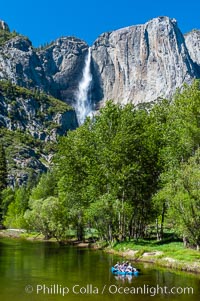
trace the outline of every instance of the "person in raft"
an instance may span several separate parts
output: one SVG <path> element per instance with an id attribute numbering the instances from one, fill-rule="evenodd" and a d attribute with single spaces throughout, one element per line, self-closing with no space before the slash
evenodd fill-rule
<path id="1" fill-rule="evenodd" d="M 127 267 L 125 271 L 128 272 L 136 272 L 137 271 L 136 268 L 132 267 L 131 263 L 129 262 Z"/>
<path id="2" fill-rule="evenodd" d="M 131 263 L 127 261 L 127 262 L 124 261 L 120 264 L 118 261 L 114 266 L 114 267 L 117 271 L 118 270 L 122 272 L 133 272 L 137 271 L 137 269 L 133 267 L 132 267 Z"/>
<path id="3" fill-rule="evenodd" d="M 118 261 L 114 266 L 115 269 L 119 269 L 120 267 L 120 263 Z"/>

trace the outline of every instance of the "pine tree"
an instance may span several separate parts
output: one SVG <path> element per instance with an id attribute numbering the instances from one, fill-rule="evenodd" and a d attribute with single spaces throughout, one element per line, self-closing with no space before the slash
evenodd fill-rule
<path id="1" fill-rule="evenodd" d="M 2 144 L 0 142 L 0 192 L 1 194 L 2 190 L 6 188 L 7 184 L 7 170 L 6 157 L 4 148 Z"/>
<path id="2" fill-rule="evenodd" d="M 4 148 L 2 144 L 0 142 L 0 222 L 2 218 L 2 191 L 6 188 L 7 184 L 7 170 L 6 157 Z"/>

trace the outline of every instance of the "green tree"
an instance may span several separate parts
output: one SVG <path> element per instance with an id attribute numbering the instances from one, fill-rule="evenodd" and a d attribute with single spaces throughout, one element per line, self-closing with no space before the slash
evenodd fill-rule
<path id="1" fill-rule="evenodd" d="M 182 237 L 184 241 L 188 241 L 191 245 L 195 245 L 199 251 L 200 245 L 200 149 L 198 149 L 193 157 L 192 157 L 186 162 L 181 163 L 179 168 L 175 169 L 169 173 L 167 178 L 167 182 L 163 188 L 157 195 L 157 199 L 164 200 L 168 205 L 168 220 L 173 224 L 176 231 Z"/>
<path id="2" fill-rule="evenodd" d="M 58 186 L 59 198 L 63 200 L 68 211 L 68 215 L 71 221 L 71 225 L 77 230 L 77 236 L 79 240 L 82 240 L 84 235 L 84 211 L 87 207 L 90 200 L 87 193 L 88 180 L 88 176 L 90 169 L 91 164 L 95 164 L 94 156 L 94 147 L 93 138 L 91 134 L 90 128 L 90 123 L 86 122 L 83 126 L 79 128 L 75 131 L 68 133 L 68 136 L 61 139 L 59 145 L 59 151 L 56 157 L 56 173 L 59 179 Z"/>
<path id="3" fill-rule="evenodd" d="M 69 226 L 68 224 L 66 208 L 63 206 L 62 202 L 60 202 L 58 198 L 53 197 L 49 197 L 45 199 L 33 200 L 29 202 L 30 209 L 27 210 L 24 215 L 24 219 L 25 219 L 29 229 L 37 231 L 45 235 L 45 238 L 48 239 L 53 237 L 57 239 L 60 243 L 66 236 L 66 230 Z"/>
<path id="4" fill-rule="evenodd" d="M 4 189 L 1 194 L 2 200 L 1 206 L 2 214 L 2 219 L 3 221 L 7 213 L 9 205 L 13 202 L 14 202 L 15 198 L 15 193 L 14 189 L 13 189 L 9 187 L 5 189 Z"/>
<path id="5" fill-rule="evenodd" d="M 23 187 L 16 188 L 14 194 L 14 198 L 12 202 L 8 205 L 8 208 L 6 214 L 4 218 L 4 225 L 9 228 L 26 228 L 26 223 L 24 219 L 24 213 L 27 209 L 28 207 L 29 195 L 29 191 L 27 191 L 26 187 L 22 186 Z M 12 194 L 9 196 L 12 197 Z"/>
<path id="6" fill-rule="evenodd" d="M 6 188 L 7 184 L 7 167 L 5 151 L 3 146 L 0 142 L 0 192 L 2 192 L 2 190 Z"/>
<path id="7" fill-rule="evenodd" d="M 187 161 L 190 156 L 193 155 L 199 146 L 200 140 L 200 81 L 196 80 L 191 86 L 186 85 L 182 91 L 177 91 L 173 101 L 169 107 L 168 112 L 164 136 L 165 142 L 165 146 L 162 150 L 162 158 L 165 165 L 165 169 L 168 170 L 175 167 L 173 166 L 178 166 L 180 162 Z"/>
<path id="8" fill-rule="evenodd" d="M 31 192 L 30 199 L 31 199 L 35 200 L 48 198 L 50 196 L 56 196 L 57 186 L 57 182 L 55 174 L 53 171 L 49 171 L 46 173 L 42 174 L 40 179 L 37 185 L 33 188 Z"/>
<path id="9" fill-rule="evenodd" d="M 2 210 L 3 210 L 2 207 L 3 198 L 2 197 L 3 190 L 7 187 L 7 169 L 6 156 L 4 148 L 1 142 L 0 144 L 0 221 L 1 223 L 3 213 Z"/>
<path id="10" fill-rule="evenodd" d="M 174 180 L 174 175 L 179 167 L 181 162 L 187 162 L 190 157 L 194 155 L 200 144 L 200 80 L 195 80 L 191 86 L 185 85 L 182 90 L 177 92 L 173 100 L 169 102 L 165 100 L 154 106 L 150 112 L 151 119 L 154 120 L 154 128 L 150 131 L 155 135 L 156 126 L 162 133 L 159 143 L 159 160 L 161 168 L 161 174 L 159 178 L 159 186 L 160 190 L 158 194 L 155 194 L 154 199 L 155 208 L 157 211 L 156 226 L 158 239 L 162 239 L 164 230 L 164 223 L 167 216 L 169 203 L 167 196 L 167 183 Z M 169 222 L 167 218 L 166 222 Z"/>
<path id="11" fill-rule="evenodd" d="M 77 228 L 83 228 L 85 221 L 85 212 L 94 212 L 98 207 L 102 209 L 102 198 L 111 195 L 114 200 L 118 200 L 117 228 L 114 231 L 107 231 L 106 236 L 111 240 L 114 238 L 121 240 L 127 237 L 136 237 L 143 236 L 146 226 L 152 218 L 152 210 L 151 197 L 156 188 L 158 174 L 158 151 L 157 142 L 152 134 L 149 138 L 150 118 L 148 113 L 145 109 L 137 110 L 131 105 L 128 105 L 123 108 L 108 101 L 106 106 L 94 120 L 88 120 L 85 124 L 75 131 L 69 133 L 67 137 L 62 138 L 58 147 L 59 151 L 55 161 L 57 168 L 57 173 L 60 179 L 58 183 L 58 189 L 59 195 L 65 202 L 72 219 L 75 223 Z M 107 229 L 115 228 L 112 221 Z M 112 219 L 112 210 L 110 210 L 110 222 Z M 129 212 L 125 209 L 129 207 Z M 92 214 L 88 214 L 93 219 Z M 110 234 L 112 232 L 112 239 Z"/>

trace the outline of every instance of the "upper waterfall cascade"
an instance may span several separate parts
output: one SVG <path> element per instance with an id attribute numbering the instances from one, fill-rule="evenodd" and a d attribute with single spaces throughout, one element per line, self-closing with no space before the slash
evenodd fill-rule
<path id="1" fill-rule="evenodd" d="M 92 81 L 91 66 L 91 48 L 89 48 L 85 60 L 85 65 L 84 65 L 82 78 L 79 84 L 78 91 L 76 97 L 75 110 L 76 112 L 79 125 L 83 124 L 87 116 L 91 115 L 92 109 L 91 97 L 90 93 Z"/>

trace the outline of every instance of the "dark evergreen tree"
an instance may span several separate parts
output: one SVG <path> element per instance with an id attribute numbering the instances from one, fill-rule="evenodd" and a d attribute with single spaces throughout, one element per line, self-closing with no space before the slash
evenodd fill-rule
<path id="1" fill-rule="evenodd" d="M 2 191 L 6 188 L 7 184 L 7 170 L 6 157 L 4 148 L 2 144 L 0 142 L 0 222 L 2 218 L 2 210 L 1 206 L 2 202 Z"/>
<path id="2" fill-rule="evenodd" d="M 4 148 L 2 144 L 0 142 L 0 192 L 4 189 L 6 188 L 7 184 L 7 170 L 6 157 Z"/>

